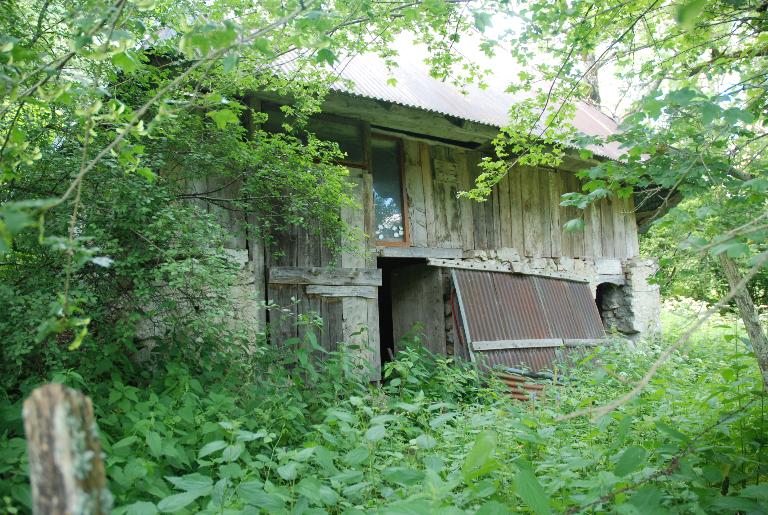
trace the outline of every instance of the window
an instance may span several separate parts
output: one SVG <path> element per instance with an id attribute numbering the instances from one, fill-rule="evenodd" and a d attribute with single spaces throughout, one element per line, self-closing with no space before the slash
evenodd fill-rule
<path id="1" fill-rule="evenodd" d="M 312 117 L 309 121 L 305 130 L 299 130 L 296 134 L 302 141 L 306 142 L 306 132 L 312 132 L 320 140 L 335 142 L 346 155 L 338 164 L 358 168 L 367 168 L 366 164 L 364 144 L 364 133 L 362 124 L 356 121 L 324 114 Z M 293 118 L 286 118 L 279 105 L 265 102 L 262 106 L 262 111 L 268 115 L 268 120 L 262 126 L 267 132 L 276 133 L 284 133 L 283 123 Z"/>
<path id="2" fill-rule="evenodd" d="M 308 129 L 312 132 L 321 140 L 332 141 L 337 143 L 341 151 L 345 152 L 346 156 L 342 161 L 342 164 L 360 168 L 366 168 L 365 163 L 363 143 L 363 135 L 361 125 L 353 122 L 346 122 L 326 116 L 325 117 L 313 118 L 309 123 Z"/>
<path id="3" fill-rule="evenodd" d="M 403 189 L 402 145 L 399 139 L 382 136 L 374 136 L 371 141 L 371 154 L 373 182 L 373 198 L 375 214 L 374 240 L 376 245 L 408 245 L 408 221 Z"/>

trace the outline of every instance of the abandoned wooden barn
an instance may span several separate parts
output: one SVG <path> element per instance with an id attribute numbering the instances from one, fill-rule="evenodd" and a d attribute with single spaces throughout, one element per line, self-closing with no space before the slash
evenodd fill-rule
<path id="1" fill-rule="evenodd" d="M 341 88 L 329 96 L 313 129 L 321 138 L 336 141 L 347 154 L 346 162 L 362 209 L 343 212 L 343 219 L 369 236 L 357 242 L 364 252 L 343 254 L 336 265 L 318 238 L 299 228 L 278 238 L 277 249 L 265 249 L 262 241 L 237 235 L 227 244 L 243 265 L 242 312 L 257 328 L 269 324 L 272 341 L 277 343 L 301 334 L 294 322 L 301 313 L 316 312 L 325 320 L 319 343 L 332 351 L 340 341 L 359 345 L 378 378 L 382 362 L 390 359 L 401 338 L 418 322 L 421 341 L 434 352 L 453 354 L 489 366 L 548 368 L 560 348 L 591 343 L 605 336 L 604 328 L 631 337 L 654 329 L 658 323 L 658 290 L 646 281 L 655 268 L 652 261 L 639 259 L 637 228 L 632 200 L 609 198 L 583 212 L 584 231 L 565 232 L 563 224 L 581 213 L 559 205 L 561 194 L 580 188 L 574 171 L 589 167 L 589 162 L 569 157 L 559 169 L 517 167 L 500 182 L 485 203 L 457 199 L 457 192 L 471 187 L 484 151 L 507 118 L 512 99 L 502 93 L 476 89 L 464 95 L 414 65 L 389 71 L 375 59 L 354 59 L 344 68 L 342 77 L 356 82 L 352 91 Z M 606 135 L 617 129 L 614 122 L 591 105 L 580 105 L 574 123 L 585 134 Z M 280 99 L 268 94 L 258 94 L 257 107 L 277 119 Z M 618 158 L 620 151 L 612 146 L 593 148 L 597 159 Z M 269 300 L 287 308 L 268 312 L 258 309 L 256 303 Z M 222 213 L 233 229 L 245 223 L 236 213 Z M 394 87 L 385 81 L 393 73 L 398 85 Z"/>

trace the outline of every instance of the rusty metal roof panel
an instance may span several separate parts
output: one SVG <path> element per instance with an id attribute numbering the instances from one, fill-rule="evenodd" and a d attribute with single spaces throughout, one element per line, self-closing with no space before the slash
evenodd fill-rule
<path id="1" fill-rule="evenodd" d="M 461 340 L 467 347 L 468 353 L 481 368 L 505 367 L 526 368 L 535 371 L 551 368 L 558 356 L 569 353 L 567 341 L 590 341 L 605 338 L 605 333 L 596 306 L 587 283 L 530 275 L 474 270 L 455 269 L 452 273 L 455 292 L 458 301 L 454 303 L 454 315 L 461 323 Z"/>
<path id="2" fill-rule="evenodd" d="M 550 328 L 550 337 L 569 339 L 590 339 L 601 338 L 605 335 L 597 307 L 586 284 L 575 282 L 543 277 L 533 277 L 531 281 L 535 283 L 544 307 L 545 316 Z"/>

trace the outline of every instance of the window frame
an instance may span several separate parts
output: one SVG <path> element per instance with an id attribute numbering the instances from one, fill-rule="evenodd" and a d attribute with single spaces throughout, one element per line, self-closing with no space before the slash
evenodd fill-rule
<path id="1" fill-rule="evenodd" d="M 397 144 L 398 164 L 400 173 L 403 226 L 403 241 L 383 241 L 375 239 L 374 233 L 369 236 L 374 240 L 374 247 L 410 247 L 410 221 L 408 211 L 408 201 L 406 191 L 404 144 L 402 138 L 386 134 L 371 132 L 371 140 L 376 139 L 395 141 Z M 375 209 L 375 201 L 373 201 L 373 188 L 374 176 L 373 149 L 369 151 L 370 160 L 369 171 L 371 175 L 371 194 L 372 202 L 371 206 L 373 213 L 373 222 L 372 232 L 375 232 L 374 227 L 376 226 Z"/>

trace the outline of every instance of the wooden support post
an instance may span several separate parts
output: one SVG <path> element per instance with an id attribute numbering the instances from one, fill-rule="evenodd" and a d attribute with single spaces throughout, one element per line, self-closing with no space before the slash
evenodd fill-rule
<path id="1" fill-rule="evenodd" d="M 98 515 L 111 513 L 112 497 L 107 487 L 102 454 L 91 402 L 88 397 L 79 392 L 59 384 L 47 384 L 34 390 L 24 403 L 23 414 L 28 450 L 33 513 L 51 515 L 89 514 Z"/>

